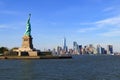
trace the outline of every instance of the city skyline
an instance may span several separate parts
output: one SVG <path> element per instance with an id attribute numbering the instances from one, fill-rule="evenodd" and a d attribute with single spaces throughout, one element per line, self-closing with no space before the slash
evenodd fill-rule
<path id="1" fill-rule="evenodd" d="M 119 47 L 120 49 L 120 14 L 119 16 L 120 10 L 119 5 L 120 1 L 118 0 L 113 1 L 105 0 L 107 1 L 101 0 L 85 0 L 87 1 L 73 0 L 70 1 L 66 0 L 42 0 L 38 1 L 38 0 L 35 1 L 31 0 L 32 1 L 27 0 L 25 1 L 1 0 L 0 3 L 0 31 L 0 38 L 1 36 L 0 42 L 0 46 L 6 46 L 10 48 L 15 47 L 20 47 L 21 45 L 21 38 L 24 34 L 28 15 L 30 13 L 32 14 L 31 19 L 31 25 L 32 31 L 31 35 L 33 36 L 33 43 L 35 48 L 44 50 L 42 49 L 46 48 L 47 49 L 52 48 L 50 49 L 55 48 L 58 46 L 63 46 L 63 40 L 65 36 L 67 40 L 66 45 L 70 48 L 72 48 L 73 41 L 76 41 L 77 43 L 82 45 L 93 44 L 97 45 L 98 44 L 105 46 L 103 45 L 109 45 L 109 44 L 114 46 L 114 50 L 120 52 Z"/>

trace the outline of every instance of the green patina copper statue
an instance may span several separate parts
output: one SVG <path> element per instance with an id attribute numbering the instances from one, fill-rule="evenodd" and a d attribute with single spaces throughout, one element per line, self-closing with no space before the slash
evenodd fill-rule
<path id="1" fill-rule="evenodd" d="M 29 17 L 27 22 L 25 34 L 23 35 L 27 36 L 31 36 L 31 27 L 30 20 L 31 14 L 29 14 Z"/>

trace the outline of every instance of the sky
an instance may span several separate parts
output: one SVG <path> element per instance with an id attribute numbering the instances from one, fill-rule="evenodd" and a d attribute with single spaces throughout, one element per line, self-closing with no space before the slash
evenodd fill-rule
<path id="1" fill-rule="evenodd" d="M 65 36 L 67 40 L 67 42 L 68 48 L 72 48 L 73 42 L 74 41 L 81 45 L 86 45 L 91 44 L 95 45 L 99 44 L 103 46 L 103 47 L 108 45 L 109 44 L 113 45 L 114 51 L 120 51 L 120 5 L 120 0 L 0 0 L 0 46 L 5 46 L 9 48 L 16 47 L 21 47 L 22 42 L 22 38 L 24 34 L 28 17 L 28 14 L 31 13 L 31 24 L 33 41 L 34 47 L 41 50 L 46 49 L 50 49 L 55 48 L 58 46 L 63 46 L 63 42 Z"/>

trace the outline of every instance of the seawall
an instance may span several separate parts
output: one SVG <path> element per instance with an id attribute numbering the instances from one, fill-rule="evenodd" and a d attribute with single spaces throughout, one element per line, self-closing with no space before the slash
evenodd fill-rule
<path id="1" fill-rule="evenodd" d="M 71 59 L 73 57 L 71 56 L 0 56 L 0 60 L 5 59 Z"/>

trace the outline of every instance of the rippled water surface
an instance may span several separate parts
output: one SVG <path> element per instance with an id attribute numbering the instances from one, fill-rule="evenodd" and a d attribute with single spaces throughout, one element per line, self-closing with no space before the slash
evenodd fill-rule
<path id="1" fill-rule="evenodd" d="M 104 55 L 100 56 L 86 55 L 84 56 L 73 57 L 73 59 L 52 59 L 34 60 L 0 60 L 0 80 L 120 80 L 120 56 L 108 56 Z"/>

